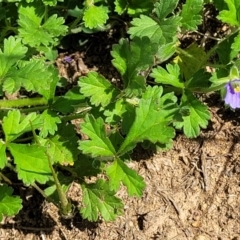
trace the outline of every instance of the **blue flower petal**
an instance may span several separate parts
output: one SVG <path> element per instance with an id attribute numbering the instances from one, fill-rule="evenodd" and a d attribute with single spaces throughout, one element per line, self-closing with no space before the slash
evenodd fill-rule
<path id="1" fill-rule="evenodd" d="M 225 103 L 229 105 L 232 109 L 240 108 L 240 90 L 239 92 L 240 86 L 240 80 L 237 79 L 237 80 L 230 81 L 230 82 L 226 84 L 225 89 L 226 87 L 226 95 L 224 99 Z"/>
<path id="2" fill-rule="evenodd" d="M 71 63 L 72 59 L 70 56 L 66 56 L 62 59 L 66 62 L 69 63 Z"/>

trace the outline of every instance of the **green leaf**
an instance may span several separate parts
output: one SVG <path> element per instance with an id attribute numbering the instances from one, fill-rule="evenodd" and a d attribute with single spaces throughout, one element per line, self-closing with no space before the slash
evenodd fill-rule
<path id="1" fill-rule="evenodd" d="M 16 65 L 18 61 L 24 57 L 28 49 L 24 46 L 22 45 L 21 40 L 22 39 L 16 39 L 12 36 L 11 35 L 8 39 L 4 39 L 4 47 L 3 52 L 1 49 L 0 52 L 0 81 L 1 81 L 13 65 Z"/>
<path id="2" fill-rule="evenodd" d="M 48 139 L 45 146 L 48 148 L 48 153 L 52 160 L 56 163 L 58 163 L 62 165 L 70 165 L 72 166 L 77 159 L 78 154 L 80 150 L 77 149 L 78 145 L 76 136 L 72 136 L 72 137 L 68 139 L 63 136 L 61 136 L 57 134 L 55 134 L 55 136 L 50 138 L 49 141 Z"/>
<path id="3" fill-rule="evenodd" d="M 58 1 L 56 0 L 43 0 L 44 5 L 55 6 L 56 5 Z"/>
<path id="4" fill-rule="evenodd" d="M 151 12 L 153 8 L 153 2 L 151 1 L 144 1 L 134 0 L 130 1 L 124 0 L 116 0 L 114 1 L 115 7 L 115 11 L 120 15 L 125 11 L 127 10 L 128 15 L 133 16 L 135 16 L 141 13 L 143 14 L 147 14 Z"/>
<path id="5" fill-rule="evenodd" d="M 225 1 L 227 5 L 229 10 L 222 10 L 219 14 L 218 19 L 219 19 L 225 23 L 227 23 L 231 25 L 232 26 L 240 26 L 239 12 L 240 8 L 240 0 L 223 0 Z"/>
<path id="6" fill-rule="evenodd" d="M 87 106 L 85 96 L 84 96 L 81 94 L 80 93 L 79 87 L 73 87 L 63 96 L 57 99 L 52 105 L 53 108 L 58 111 L 65 114 L 74 112 L 75 108 L 76 107 L 80 106 L 85 107 Z"/>
<path id="7" fill-rule="evenodd" d="M 127 111 L 126 108 L 126 103 L 123 98 L 121 98 L 114 103 L 110 104 L 106 110 L 105 109 L 104 114 L 106 117 L 105 122 L 114 125 L 119 123 L 121 119 L 123 114 Z"/>
<path id="8" fill-rule="evenodd" d="M 180 51 L 178 56 L 174 59 L 174 62 L 178 64 L 181 70 L 181 74 L 184 76 L 185 80 L 189 80 L 193 75 L 205 65 L 206 61 L 206 53 L 203 48 L 199 47 L 198 46 L 195 42 L 194 44 L 192 44 L 186 49 Z"/>
<path id="9" fill-rule="evenodd" d="M 7 159 L 6 152 L 6 144 L 2 141 L 0 139 L 0 169 L 3 169 L 8 161 Z"/>
<path id="10" fill-rule="evenodd" d="M 128 32 L 131 36 L 131 38 L 135 37 L 135 36 L 139 37 L 143 37 L 146 36 L 150 38 L 152 44 L 153 43 L 164 44 L 172 42 L 175 37 L 177 33 L 177 28 L 179 27 L 179 23 L 181 18 L 177 16 L 173 16 L 168 18 L 166 18 L 175 8 L 178 2 L 177 0 L 172 0 L 168 1 L 162 1 L 159 3 L 155 4 L 157 18 L 155 21 L 154 19 L 144 15 L 140 15 L 140 18 L 134 18 L 131 23 L 132 27 L 131 26 Z"/>
<path id="11" fill-rule="evenodd" d="M 51 73 L 51 75 L 50 79 L 46 79 L 46 77 L 42 83 L 42 85 L 44 85 L 48 83 L 49 87 L 50 88 L 43 88 L 38 90 L 38 93 L 42 95 L 45 99 L 50 100 L 51 100 L 51 103 L 55 97 L 55 93 L 57 85 L 60 79 L 59 74 L 59 70 L 55 67 L 52 65 L 51 65 L 46 68 L 45 69 L 45 78 L 47 74 L 46 72 L 48 72 L 49 76 Z"/>
<path id="12" fill-rule="evenodd" d="M 234 41 L 232 45 L 231 44 L 231 49 L 230 58 L 231 60 L 236 57 L 238 56 L 240 49 L 240 35 L 238 32 L 238 34 L 234 39 Z"/>
<path id="13" fill-rule="evenodd" d="M 33 4 L 29 4 L 25 6 L 20 6 L 19 11 L 19 18 L 18 22 L 19 26 L 18 32 L 19 30 L 19 35 L 23 40 L 24 43 L 29 45 L 32 47 L 37 47 L 42 45 L 47 46 L 51 45 L 55 47 L 58 43 L 58 37 L 66 34 L 67 30 L 67 26 L 63 25 L 64 23 L 64 18 L 59 17 L 55 14 L 49 17 L 46 22 L 42 23 L 44 15 L 41 11 L 41 9 L 37 9 Z M 41 12 L 41 14 L 38 13 Z"/>
<path id="14" fill-rule="evenodd" d="M 55 91 L 56 86 L 59 79 L 55 69 L 52 67 L 47 67 L 45 63 L 42 60 L 34 59 L 28 62 L 24 62 L 17 67 L 12 69 L 7 75 L 4 83 L 3 88 L 6 92 L 11 93 L 18 91 L 20 87 L 24 87 L 27 91 L 31 91 L 36 92 L 42 95 L 47 99 L 53 98 Z"/>
<path id="15" fill-rule="evenodd" d="M 54 41 L 54 43 L 56 42 L 57 44 L 58 40 L 57 37 L 62 36 L 64 36 L 67 32 L 67 27 L 68 26 L 64 25 L 64 21 L 65 22 L 63 17 L 58 17 L 57 14 L 53 14 L 55 15 L 50 16 L 47 20 L 42 26 L 43 31 L 44 29 L 44 34 L 48 34 L 52 39 L 51 41 L 55 40 Z"/>
<path id="16" fill-rule="evenodd" d="M 102 172 L 100 166 L 101 168 L 101 163 L 99 160 L 90 158 L 85 155 L 83 155 L 81 154 L 78 161 L 75 161 L 74 166 L 74 173 L 78 178 L 82 178 L 86 176 L 96 176 Z"/>
<path id="17" fill-rule="evenodd" d="M 197 137 L 200 133 L 200 127 L 205 128 L 207 127 L 208 121 L 210 118 L 210 114 L 206 106 L 193 95 L 190 91 L 186 91 L 182 96 L 181 101 L 181 107 L 188 107 L 190 112 L 191 113 L 187 116 L 182 116 L 183 120 L 182 122 L 178 122 L 174 124 L 176 128 L 181 129 L 179 128 L 183 128 L 184 133 L 188 138 L 192 138 Z"/>
<path id="18" fill-rule="evenodd" d="M 104 220 L 107 221 L 111 221 L 115 220 L 117 216 L 121 215 L 123 212 L 123 204 L 120 199 L 114 196 L 116 192 L 109 190 L 109 189 L 108 183 L 101 179 L 96 182 L 97 183 L 89 184 L 84 183 L 80 186 L 82 186 L 83 194 L 83 203 L 84 207 L 82 207 L 80 211 L 82 215 L 83 218 L 87 218 L 90 221 L 97 221 L 98 219 L 99 213 L 100 213 Z"/>
<path id="19" fill-rule="evenodd" d="M 157 45 L 150 42 L 149 38 L 146 37 L 142 38 L 134 38 L 132 42 L 127 41 L 129 40 L 121 39 L 118 45 L 113 45 L 113 50 L 111 53 L 114 59 L 112 61 L 113 64 L 117 69 L 123 77 L 124 87 L 131 92 L 140 93 L 135 95 L 140 95 L 143 90 L 145 90 L 145 80 L 143 76 L 141 76 L 141 71 L 147 70 L 151 66 L 153 65 L 154 61 L 154 56 L 157 50 Z"/>
<path id="20" fill-rule="evenodd" d="M 116 0 L 114 1 L 115 7 L 115 12 L 116 12 L 120 15 L 122 15 L 127 9 L 128 4 L 127 0 Z"/>
<path id="21" fill-rule="evenodd" d="M 84 154 L 89 154 L 93 157 L 100 156 L 114 156 L 116 152 L 109 138 L 106 133 L 104 122 L 101 117 L 96 119 L 91 115 L 86 115 L 85 121 L 86 122 L 81 124 L 81 129 L 82 133 L 87 135 L 88 137 L 89 135 L 90 140 L 85 140 L 80 142 L 80 144 L 79 149 L 83 151 Z"/>
<path id="22" fill-rule="evenodd" d="M 136 108 L 137 106 L 138 108 L 140 99 L 134 97 L 131 99 L 126 99 L 126 110 L 123 115 L 122 118 L 122 128 L 121 130 L 123 135 L 127 135 L 127 134 L 132 126 L 134 121 L 135 121 L 136 115 Z"/>
<path id="23" fill-rule="evenodd" d="M 113 163 L 108 167 L 106 169 L 106 173 L 109 178 L 109 184 L 114 191 L 116 191 L 119 189 L 121 181 L 127 188 L 129 196 L 131 196 L 135 195 L 139 197 L 141 197 L 143 193 L 143 191 L 146 186 L 146 185 L 142 177 L 137 174 L 137 172 L 131 169 L 120 159 L 115 159 Z"/>
<path id="24" fill-rule="evenodd" d="M 232 45 L 235 40 L 235 37 L 239 35 L 235 34 L 232 34 L 234 35 L 230 35 L 227 41 L 223 41 L 219 43 L 217 48 L 216 51 L 220 60 L 220 63 L 227 65 L 232 60 L 231 57 L 231 52 L 233 51 L 232 55 L 233 53 L 233 56 L 236 49 L 234 49 L 233 50 Z"/>
<path id="25" fill-rule="evenodd" d="M 229 70 L 224 69 L 220 68 L 221 69 L 216 69 L 216 70 L 213 74 L 212 72 L 212 77 L 209 79 L 212 84 L 210 88 L 216 88 L 218 90 L 222 88 L 224 86 L 229 82 L 229 81 L 234 80 L 230 78 L 229 74 Z"/>
<path id="26" fill-rule="evenodd" d="M 180 81 L 179 76 L 180 78 L 180 69 L 178 65 L 177 64 L 171 65 L 172 64 L 167 64 L 166 67 L 167 70 L 159 66 L 158 67 L 153 69 L 151 74 L 149 75 L 154 78 L 155 78 L 155 82 L 165 84 L 171 85 L 175 87 L 182 88 L 184 88 L 184 84 Z"/>
<path id="27" fill-rule="evenodd" d="M 78 84 L 80 87 L 80 92 L 86 97 L 90 97 L 90 101 L 92 105 L 98 106 L 101 104 L 102 107 L 105 107 L 117 98 L 117 97 L 120 93 L 121 92 L 117 89 L 107 80 L 101 75 L 96 72 L 91 72 L 86 76 L 88 77 L 81 77 L 78 82 Z"/>
<path id="28" fill-rule="evenodd" d="M 158 49 L 157 53 L 156 54 L 157 63 L 159 64 L 167 60 L 175 53 L 177 45 L 177 38 L 175 38 L 172 42 L 165 44 L 159 46 Z"/>
<path id="29" fill-rule="evenodd" d="M 85 26 L 91 29 L 96 28 L 105 24 L 108 19 L 108 8 L 107 8 L 103 6 L 93 6 L 95 5 L 88 7 L 84 12 L 83 19 L 85 23 Z"/>
<path id="30" fill-rule="evenodd" d="M 1 185 L 0 186 L 0 220 L 2 223 L 3 217 L 3 215 L 8 216 L 13 216 L 17 214 L 21 210 L 22 206 L 22 201 L 19 196 L 12 196 L 13 190 L 11 187 L 9 187 L 5 184 Z"/>
<path id="31" fill-rule="evenodd" d="M 119 43 L 120 44 L 113 45 L 113 50 L 111 53 L 114 58 L 113 63 L 113 64 L 117 69 L 120 73 L 123 76 L 127 75 L 126 77 L 130 78 L 136 70 L 141 71 L 139 70 L 144 70 L 146 69 L 154 63 L 154 55 L 156 52 L 156 44 L 152 44 L 147 36 L 143 38 L 134 38 L 133 41 L 129 42 L 129 41 L 125 39 L 121 39 Z"/>
<path id="32" fill-rule="evenodd" d="M 213 3 L 216 8 L 220 11 L 221 11 L 225 9 L 227 9 L 227 5 L 226 2 L 225 2 L 222 0 L 213 0 Z"/>
<path id="33" fill-rule="evenodd" d="M 163 32 L 157 21 L 149 17 L 144 15 L 140 15 L 140 18 L 134 18 L 131 22 L 132 27 L 130 27 L 128 32 L 131 36 L 131 38 L 135 37 L 136 36 L 141 37 L 146 36 L 144 37 L 149 37 L 152 43 L 159 43 L 163 35 Z"/>
<path id="34" fill-rule="evenodd" d="M 210 79 L 212 75 L 208 72 L 205 71 L 205 69 L 201 69 L 195 73 L 192 78 L 188 80 L 185 84 L 185 88 L 190 90 L 192 92 L 208 92 L 209 90 L 210 84 L 209 79 Z"/>
<path id="35" fill-rule="evenodd" d="M 57 59 L 58 55 L 58 51 L 57 50 L 52 48 L 52 47 L 39 46 L 38 49 L 38 50 L 40 53 L 45 55 L 46 60 L 48 60 L 52 62 L 53 62 Z"/>
<path id="36" fill-rule="evenodd" d="M 39 139 L 41 145 L 46 147 L 47 148 L 47 152 L 51 159 L 53 163 L 58 163 L 62 165 L 73 165 L 75 160 L 77 160 L 79 152 L 78 147 L 78 137 L 76 136 L 76 132 L 73 125 L 66 125 L 66 123 L 63 123 L 58 125 L 58 130 L 55 134 L 55 135 L 46 140 L 44 139 Z"/>
<path id="37" fill-rule="evenodd" d="M 5 142 L 10 142 L 14 140 L 23 134 L 23 133 L 31 131 L 42 126 L 42 121 L 40 117 L 34 112 L 29 114 L 25 116 L 21 116 L 21 114 L 19 110 L 11 110 L 13 111 L 9 111 L 7 116 L 3 118 L 3 122 L 2 125 L 5 137 Z"/>
<path id="38" fill-rule="evenodd" d="M 73 7 L 75 8 L 71 7 L 70 9 L 70 7 L 67 9 L 68 15 L 76 18 L 84 16 L 83 15 L 83 9 L 82 9 L 77 6 Z"/>
<path id="39" fill-rule="evenodd" d="M 202 17 L 201 12 L 203 8 L 203 0 L 187 0 L 185 4 L 183 5 L 181 14 L 179 15 L 183 18 L 181 19 L 182 27 L 185 31 L 186 30 L 192 31 L 197 30 L 198 24 L 199 26 L 202 22 Z"/>
<path id="40" fill-rule="evenodd" d="M 163 19 L 167 18 L 167 16 L 173 12 L 176 7 L 178 3 L 178 0 L 170 0 L 168 1 L 160 1 L 155 4 L 156 11 L 157 17 L 158 15 L 159 20 L 163 20 Z"/>
<path id="41" fill-rule="evenodd" d="M 18 178 L 24 182 L 25 184 L 30 185 L 34 183 L 36 181 L 42 184 L 44 184 L 51 179 L 52 175 L 51 168 L 50 170 L 48 159 L 46 153 L 46 148 L 41 146 L 19 144 L 11 143 L 7 146 L 11 153 L 14 158 L 14 162 L 16 165 L 16 169 L 18 174 Z"/>
<path id="42" fill-rule="evenodd" d="M 139 102 L 139 105 L 136 109 L 136 114 L 135 119 L 125 139 L 118 152 L 118 155 L 121 155 L 133 149 L 137 143 L 146 140 L 148 140 L 153 143 L 157 143 L 158 142 L 163 143 L 167 143 L 174 137 L 175 133 L 172 127 L 168 126 L 172 120 L 173 116 L 177 109 L 176 103 L 177 99 L 173 94 L 167 94 L 162 97 L 162 88 L 157 86 L 153 87 L 148 86 L 146 91 L 143 95 Z"/>
<path id="43" fill-rule="evenodd" d="M 44 138 L 49 134 L 54 135 L 54 134 L 57 130 L 57 124 L 62 122 L 61 121 L 60 119 L 57 115 L 57 114 L 50 110 L 45 110 L 41 115 L 42 123 L 43 121 L 42 128 L 40 130 L 39 136 L 43 137 Z"/>

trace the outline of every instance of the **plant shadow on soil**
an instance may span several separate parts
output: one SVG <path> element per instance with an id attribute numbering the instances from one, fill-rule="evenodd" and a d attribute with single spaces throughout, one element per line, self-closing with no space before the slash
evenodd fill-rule
<path id="1" fill-rule="evenodd" d="M 42 232 L 50 236 L 54 233 L 52 232 L 57 230 L 59 238 L 65 240 L 66 236 L 61 228 L 66 229 L 63 231 L 70 231 L 74 228 L 79 230 L 81 232 L 87 231 L 90 236 L 94 236 L 95 231 L 101 221 L 95 222 L 91 222 L 87 220 L 82 218 L 79 211 L 75 211 L 75 216 L 71 219 L 65 219 L 61 217 L 56 206 L 46 201 L 42 195 L 32 188 L 25 188 L 25 187 L 20 190 L 23 201 L 23 207 L 17 215 L 12 218 L 6 217 L 1 225 L 1 229 L 2 229 L 9 233 L 9 239 L 11 239 L 10 236 L 13 229 L 18 233 L 16 239 L 23 239 L 19 236 L 34 236 L 38 235 Z M 79 204 L 73 201 L 71 202 L 76 206 Z M 30 237 L 28 238 L 22 238 L 25 239 L 31 239 Z M 18 189 L 15 193 L 20 191 Z"/>

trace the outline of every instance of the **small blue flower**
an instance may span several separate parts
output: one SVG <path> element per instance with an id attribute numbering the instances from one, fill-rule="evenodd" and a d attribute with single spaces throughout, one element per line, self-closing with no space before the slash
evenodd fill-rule
<path id="1" fill-rule="evenodd" d="M 226 94 L 224 99 L 225 103 L 229 105 L 232 109 L 240 108 L 240 79 L 236 79 L 227 83 L 225 87 L 226 89 Z"/>
<path id="2" fill-rule="evenodd" d="M 70 56 L 66 56 L 63 58 L 64 62 L 71 63 L 72 59 L 73 60 Z"/>

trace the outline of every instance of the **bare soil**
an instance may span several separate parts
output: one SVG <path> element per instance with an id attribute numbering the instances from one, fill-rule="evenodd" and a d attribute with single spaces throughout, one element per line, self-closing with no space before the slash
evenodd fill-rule
<path id="1" fill-rule="evenodd" d="M 24 207 L 18 215 L 13 218 L 4 218 L 1 224 L 0 233 L 0 239 L 9 240 L 17 239 L 38 240 L 119 240 L 145 240 L 149 239 L 172 240 L 240 240 L 240 122 L 240 111 L 233 112 L 225 108 L 217 93 L 203 97 L 211 112 L 211 119 L 207 129 L 202 131 L 200 136 L 195 139 L 187 139 L 180 133 L 176 136 L 172 150 L 156 154 L 138 147 L 132 156 L 133 160 L 129 165 L 143 176 L 147 185 L 142 198 L 128 197 L 124 188 L 118 192 L 118 196 L 123 199 L 125 207 L 123 215 L 113 222 L 105 222 L 100 220 L 94 224 L 83 219 L 77 214 L 72 220 L 64 220 L 60 218 L 57 208 L 52 204 L 44 200 L 41 195 L 33 189 L 20 186 L 20 192 L 24 202 Z M 118 42 L 117 29 L 109 35 L 100 34 L 92 38 L 86 48 L 69 51 L 62 51 L 56 63 L 62 76 L 67 79 L 70 85 L 75 84 L 78 77 L 86 74 L 92 70 L 98 71 L 115 84 L 121 84 L 119 76 L 111 65 L 110 49 L 112 44 Z M 81 201 L 81 190 L 74 182 L 67 193 L 73 200 Z M 202 44 L 203 40 L 209 46 L 214 39 L 205 39 L 195 35 L 192 39 Z M 221 32 L 217 21 L 216 27 L 211 31 L 212 37 L 216 33 Z M 65 55 L 73 57 L 72 63 L 66 63 L 63 59 Z M 210 7 L 207 20 L 213 18 Z M 188 38 L 184 39 L 183 44 L 187 44 Z M 210 24 L 206 20 L 204 28 Z M 209 29 L 205 29 L 202 34 L 206 33 Z"/>

